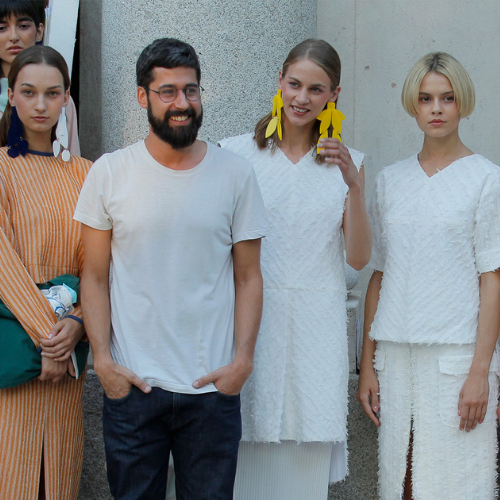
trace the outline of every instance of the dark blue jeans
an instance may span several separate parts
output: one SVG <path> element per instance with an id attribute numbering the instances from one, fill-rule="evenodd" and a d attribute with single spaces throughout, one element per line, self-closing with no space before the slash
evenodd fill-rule
<path id="1" fill-rule="evenodd" d="M 176 500 L 232 500 L 239 442 L 241 435 L 240 396 L 229 396 L 216 392 L 195 395 L 174 393 L 156 387 L 147 395 L 133 385 L 131 392 L 122 399 L 113 400 L 104 395 L 103 418 L 108 480 L 113 497 L 117 500 L 165 500 L 169 453 L 172 452 L 176 474 Z"/>

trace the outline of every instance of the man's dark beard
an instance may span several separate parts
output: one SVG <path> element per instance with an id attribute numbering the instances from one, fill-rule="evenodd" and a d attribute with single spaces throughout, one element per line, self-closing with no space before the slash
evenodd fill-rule
<path id="1" fill-rule="evenodd" d="M 184 111 L 167 111 L 163 119 L 156 118 L 153 114 L 150 103 L 148 99 L 148 106 L 147 110 L 149 122 L 154 133 L 162 140 L 170 145 L 173 149 L 177 150 L 188 147 L 193 144 L 197 137 L 198 131 L 202 124 L 203 115 L 203 111 L 201 108 L 198 116 L 193 109 L 189 108 Z M 172 127 L 169 123 L 169 119 L 173 116 L 186 116 L 192 118 L 189 124 Z"/>

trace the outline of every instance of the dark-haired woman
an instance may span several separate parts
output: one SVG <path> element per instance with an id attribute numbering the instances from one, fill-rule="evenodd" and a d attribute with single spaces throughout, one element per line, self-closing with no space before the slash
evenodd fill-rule
<path id="1" fill-rule="evenodd" d="M 16 56 L 26 49 L 42 41 L 44 34 L 44 24 L 45 16 L 43 0 L 3 0 L 0 4 L 0 118 L 5 110 L 8 100 L 8 79 L 11 66 Z M 76 110 L 74 103 L 71 96 L 66 107 L 65 107 L 69 146 L 68 147 L 72 154 L 80 156 L 80 149 Z"/>
<path id="2" fill-rule="evenodd" d="M 262 247 L 262 269 L 264 280 L 264 312 L 255 355 L 254 370 L 242 393 L 243 442 L 241 443 L 235 492 L 235 499 L 258 500 L 293 499 L 324 500 L 327 496 L 329 480 L 342 480 L 347 472 L 346 430 L 348 365 L 345 304 L 344 247 L 348 264 L 357 269 L 363 268 L 369 260 L 371 248 L 371 232 L 365 206 L 362 167 L 363 153 L 345 147 L 336 137 L 321 138 L 319 155 L 317 149 L 321 123 L 317 118 L 324 110 L 331 111 L 340 91 L 340 60 L 335 50 L 323 40 L 306 40 L 292 50 L 284 63 L 278 82 L 281 95 L 275 98 L 275 109 L 257 124 L 254 133 L 223 140 L 221 146 L 241 154 L 253 163 L 268 213 L 271 230 Z"/>
<path id="3" fill-rule="evenodd" d="M 72 156 L 66 161 L 53 155 L 53 140 L 61 110 L 68 102 L 70 81 L 65 61 L 59 53 L 48 47 L 34 46 L 25 50 L 15 58 L 9 73 L 9 103 L 0 123 L 0 142 L 4 147 L 0 149 L 0 299 L 20 323 L 35 345 L 42 351 L 40 377 L 15 387 L 0 390 L 0 499 L 46 500 L 72 500 L 77 499 L 83 454 L 83 429 L 82 396 L 84 377 L 75 380 L 66 374 L 72 372 L 71 353 L 84 333 L 80 307 L 76 308 L 72 316 L 57 322 L 51 306 L 37 286 L 63 274 L 79 275 L 82 267 L 82 251 L 79 226 L 72 217 L 80 189 L 90 165 L 88 161 Z"/>

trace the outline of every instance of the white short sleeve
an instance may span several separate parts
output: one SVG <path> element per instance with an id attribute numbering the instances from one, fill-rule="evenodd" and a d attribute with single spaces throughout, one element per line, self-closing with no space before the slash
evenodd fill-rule
<path id="1" fill-rule="evenodd" d="M 105 158 L 100 158 L 92 166 L 81 190 L 79 198 L 74 215 L 74 219 L 86 225 L 99 230 L 109 230 L 113 228 L 113 223 L 112 219 L 106 210 L 106 194 L 109 189 L 109 177 L 107 169 L 107 162 Z"/>
<path id="2" fill-rule="evenodd" d="M 351 158 L 357 169 L 360 170 L 363 164 L 365 154 L 349 147 L 347 147 L 348 150 L 351 156 Z"/>
<path id="3" fill-rule="evenodd" d="M 371 259 L 368 265 L 372 269 L 383 272 L 385 266 L 386 256 L 386 244 L 382 221 L 383 215 L 383 181 L 381 176 L 379 175 L 376 180 L 374 191 L 370 201 L 369 212 L 373 235 L 373 239 Z"/>
<path id="4" fill-rule="evenodd" d="M 231 228 L 233 244 L 246 240 L 257 239 L 264 237 L 267 226 L 267 222 L 266 211 L 253 167 L 238 198 L 235 209 Z"/>
<path id="5" fill-rule="evenodd" d="M 482 273 L 494 271 L 500 267 L 500 168 L 497 172 L 490 173 L 486 178 L 475 214 L 474 224 L 474 243 L 476 266 L 478 273 Z"/>

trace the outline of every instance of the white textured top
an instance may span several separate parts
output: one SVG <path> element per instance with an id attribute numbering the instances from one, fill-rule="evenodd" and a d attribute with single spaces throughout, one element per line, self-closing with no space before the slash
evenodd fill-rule
<path id="1" fill-rule="evenodd" d="M 278 149 L 273 155 L 269 149 L 259 151 L 251 133 L 221 141 L 221 145 L 244 156 L 253 164 L 267 210 L 270 228 L 263 242 L 261 262 L 264 281 L 264 311 L 255 354 L 254 370 L 242 393 L 243 441 L 277 442 L 284 440 L 333 442 L 346 440 L 348 362 L 346 326 L 344 260 L 342 225 L 345 200 L 348 189 L 337 166 L 316 164 L 311 150 L 295 165 Z M 360 168 L 364 154 L 350 149 L 354 163 Z"/>
<path id="2" fill-rule="evenodd" d="M 187 170 L 174 170 L 164 167 L 151 156 L 142 140 L 131 146 L 103 156 L 92 166 L 82 189 L 74 217 L 87 225 L 100 230 L 112 230 L 111 248 L 113 277 L 110 290 L 112 332 L 111 351 L 115 361 L 131 370 L 151 385 L 174 392 L 195 394 L 217 390 L 213 384 L 197 391 L 191 385 L 196 379 L 232 361 L 234 342 L 234 284 L 232 248 L 236 242 L 263 237 L 267 225 L 264 206 L 252 166 L 243 158 L 209 144 L 204 159 L 194 168 Z"/>
<path id="3" fill-rule="evenodd" d="M 448 343 L 459 344 L 476 342 L 479 305 L 479 274 L 495 270 L 500 267 L 500 168 L 480 155 L 475 154 L 458 160 L 430 177 L 422 170 L 416 155 L 383 169 L 377 176 L 371 210 L 374 239 L 370 268 L 384 272 L 378 307 L 370 333 L 372 339 L 419 343 Z"/>

